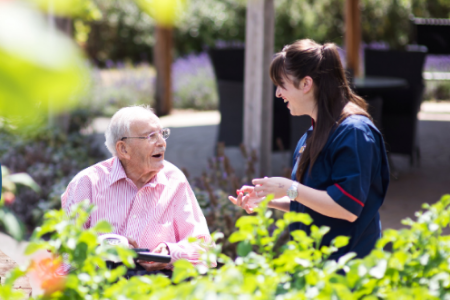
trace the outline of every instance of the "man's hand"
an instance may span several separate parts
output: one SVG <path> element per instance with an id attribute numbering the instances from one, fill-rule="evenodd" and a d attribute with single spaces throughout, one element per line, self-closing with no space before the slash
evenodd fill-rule
<path id="1" fill-rule="evenodd" d="M 139 248 L 138 244 L 137 243 L 133 238 L 129 237 L 127 237 L 129 244 L 129 248 Z"/>
<path id="2" fill-rule="evenodd" d="M 145 270 L 149 272 L 152 271 L 156 271 L 164 269 L 169 264 L 165 263 L 155 262 L 150 262 L 138 260 L 137 263 L 139 263 Z M 161 243 L 150 253 L 156 253 L 160 254 L 169 255 L 170 253 L 169 249 L 165 243 Z M 129 237 L 128 238 L 129 243 L 132 247 L 130 248 L 139 248 L 137 242 L 133 239 Z"/>
<path id="3" fill-rule="evenodd" d="M 167 263 L 153 262 L 142 261 L 138 260 L 137 262 L 149 272 L 152 271 L 156 271 L 161 270 L 166 268 L 168 264 Z M 150 253 L 155 253 L 159 254 L 168 255 L 170 254 L 169 250 L 166 244 L 165 243 L 161 243 Z"/>

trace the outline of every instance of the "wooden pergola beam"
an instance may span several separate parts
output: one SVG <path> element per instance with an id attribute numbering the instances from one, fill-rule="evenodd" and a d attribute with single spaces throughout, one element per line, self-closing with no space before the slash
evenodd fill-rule
<path id="1" fill-rule="evenodd" d="M 347 69 L 351 70 L 355 76 L 361 76 L 360 63 L 360 58 L 359 53 L 361 41 L 361 28 L 360 17 L 359 0 L 346 0 L 345 5 L 345 42 L 347 65 Z"/>

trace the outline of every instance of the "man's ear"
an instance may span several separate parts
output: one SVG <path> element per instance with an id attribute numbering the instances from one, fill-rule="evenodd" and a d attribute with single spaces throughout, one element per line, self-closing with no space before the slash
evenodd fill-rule
<path id="1" fill-rule="evenodd" d="M 305 76 L 302 80 L 300 84 L 301 86 L 301 91 L 302 89 L 304 93 L 308 93 L 313 90 L 313 86 L 314 82 L 312 78 L 309 76 Z"/>
<path id="2" fill-rule="evenodd" d="M 119 159 L 123 159 L 128 160 L 131 158 L 128 145 L 123 141 L 118 141 L 116 144 L 116 150 L 117 156 Z"/>

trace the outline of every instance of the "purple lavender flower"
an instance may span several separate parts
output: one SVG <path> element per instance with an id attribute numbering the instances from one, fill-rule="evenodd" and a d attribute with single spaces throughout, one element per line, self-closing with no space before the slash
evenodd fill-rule
<path id="1" fill-rule="evenodd" d="M 114 68 L 115 65 L 113 61 L 109 59 L 105 62 L 107 68 L 110 69 Z"/>
<path id="2" fill-rule="evenodd" d="M 214 72 L 213 69 L 212 64 L 206 52 L 202 52 L 197 55 L 193 54 L 178 58 L 172 65 L 172 88 L 174 97 L 173 99 L 174 107 L 183 108 L 208 109 L 217 109 L 218 98 Z"/>

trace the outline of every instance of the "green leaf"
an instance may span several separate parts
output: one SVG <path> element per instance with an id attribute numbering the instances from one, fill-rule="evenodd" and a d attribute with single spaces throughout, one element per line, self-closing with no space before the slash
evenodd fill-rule
<path id="1" fill-rule="evenodd" d="M 185 8 L 187 0 L 135 0 L 141 9 L 152 17 L 156 22 L 162 26 L 167 27 L 172 27 L 181 13 Z"/>
<path id="2" fill-rule="evenodd" d="M 45 12 L 47 12 L 51 9 L 54 15 L 70 17 L 76 17 L 85 19 L 90 20 L 96 20 L 100 19 L 102 15 L 101 13 L 93 1 L 89 0 L 26 0 L 36 5 Z"/>
<path id="3" fill-rule="evenodd" d="M 2 178 L 8 176 L 9 174 L 9 169 L 6 167 L 2 165 L 1 168 Z"/>
<path id="4" fill-rule="evenodd" d="M 105 221 L 106 220 L 101 220 L 93 228 L 95 232 L 102 233 L 108 233 L 112 231 L 112 227 L 109 222 Z"/>
<path id="5" fill-rule="evenodd" d="M 249 237 L 248 234 L 240 231 L 239 231 L 232 233 L 230 237 L 229 236 L 229 241 L 230 243 L 234 243 L 239 242 L 245 240 Z"/>
<path id="6" fill-rule="evenodd" d="M 31 177 L 31 176 L 25 173 L 17 173 L 8 176 L 9 180 L 10 180 L 16 184 L 20 184 L 26 186 L 30 188 L 36 192 L 39 192 L 40 189 L 38 185 Z"/>
<path id="7" fill-rule="evenodd" d="M 125 264 L 124 265 L 130 268 L 134 268 L 135 266 L 134 260 L 133 258 L 137 256 L 136 252 L 135 252 L 131 250 L 120 246 L 115 246 L 117 247 L 113 247 L 116 249 L 121 261 Z"/>
<path id="8" fill-rule="evenodd" d="M 77 244 L 73 252 L 73 257 L 74 261 L 81 265 L 84 263 L 87 258 L 88 253 L 87 252 L 88 247 L 86 243 L 82 242 Z"/>
<path id="9" fill-rule="evenodd" d="M 172 279 L 174 283 L 179 283 L 184 280 L 185 280 L 190 277 L 193 277 L 197 275 L 197 272 L 194 266 L 189 262 L 183 259 L 181 260 L 177 260 L 174 264 L 174 269 Z"/>
<path id="10" fill-rule="evenodd" d="M 244 216 L 240 218 L 239 218 L 236 223 L 236 227 L 239 228 L 246 226 L 258 225 L 260 222 L 258 217 L 254 216 Z"/>
<path id="11" fill-rule="evenodd" d="M 339 265 L 343 265 L 345 264 L 353 258 L 356 257 L 356 253 L 354 252 L 350 252 L 346 254 L 339 258 L 338 263 Z"/>
<path id="12" fill-rule="evenodd" d="M 378 279 L 382 279 L 385 274 L 387 267 L 387 260 L 383 259 L 382 259 L 378 261 L 377 265 L 369 270 L 369 274 L 374 277 Z"/>
<path id="13" fill-rule="evenodd" d="M 19 267 L 15 267 L 17 268 L 12 269 L 6 277 L 5 284 L 6 285 L 13 285 L 14 282 L 21 277 L 25 276 L 26 274 L 25 270 L 24 270 Z"/>
<path id="14" fill-rule="evenodd" d="M 252 250 L 252 245 L 247 241 L 243 241 L 239 243 L 237 247 L 237 254 L 242 257 L 246 257 Z"/>
<path id="15" fill-rule="evenodd" d="M 335 247 L 340 248 L 344 247 L 344 246 L 348 245 L 350 238 L 346 236 L 339 236 L 334 239 L 333 239 L 332 243 Z"/>
<path id="16" fill-rule="evenodd" d="M 296 222 L 300 222 L 306 225 L 310 225 L 312 222 L 312 218 L 307 214 L 303 213 L 291 212 L 286 212 L 283 217 L 287 224 L 290 224 Z"/>
<path id="17" fill-rule="evenodd" d="M 28 244 L 25 250 L 25 255 L 30 255 L 36 252 L 37 251 L 44 249 L 47 249 L 47 245 L 45 243 L 37 242 L 32 242 Z"/>
<path id="18" fill-rule="evenodd" d="M 8 210 L 4 209 L 3 214 L 2 220 L 0 220 L 0 222 L 2 222 L 6 232 L 10 235 L 15 239 L 19 241 L 22 240 L 24 232 L 23 226 L 19 220 L 15 217 L 15 215 Z"/>

